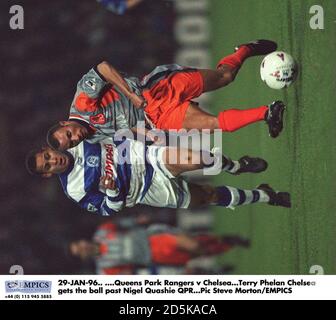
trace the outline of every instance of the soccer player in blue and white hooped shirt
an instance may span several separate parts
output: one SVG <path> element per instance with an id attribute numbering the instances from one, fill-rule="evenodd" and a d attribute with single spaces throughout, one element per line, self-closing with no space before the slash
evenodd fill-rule
<path id="1" fill-rule="evenodd" d="M 207 185 L 197 185 L 186 182 L 180 175 L 185 172 L 215 166 L 220 163 L 220 169 L 235 174 L 246 172 L 260 172 L 266 170 L 267 164 L 263 159 L 249 157 L 249 161 L 234 161 L 222 155 L 171 147 L 146 146 L 139 141 L 131 140 L 116 141 L 112 138 L 108 138 L 93 145 L 85 141 L 65 152 L 56 151 L 48 147 L 32 152 L 27 156 L 26 165 L 30 172 L 48 177 L 58 173 L 65 193 L 70 198 L 86 210 L 104 215 L 111 215 L 120 211 L 125 207 L 134 207 L 137 203 L 157 207 L 186 208 L 194 208 L 209 205 L 221 206 L 231 208 L 242 205 L 260 202 L 278 206 L 290 207 L 290 194 L 285 192 L 276 192 L 268 184 L 263 184 L 253 190 L 244 190 L 232 187 L 224 186 L 215 187 Z"/>

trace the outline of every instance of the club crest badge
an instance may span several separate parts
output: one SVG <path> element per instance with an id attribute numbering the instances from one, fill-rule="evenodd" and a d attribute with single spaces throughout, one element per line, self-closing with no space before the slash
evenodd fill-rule
<path id="1" fill-rule="evenodd" d="M 96 90 L 96 81 L 93 77 L 92 79 L 85 81 L 85 84 L 88 86 L 94 91 Z"/>
<path id="2" fill-rule="evenodd" d="M 86 161 L 87 166 L 92 167 L 90 168 L 98 167 L 100 159 L 98 156 L 89 156 Z"/>

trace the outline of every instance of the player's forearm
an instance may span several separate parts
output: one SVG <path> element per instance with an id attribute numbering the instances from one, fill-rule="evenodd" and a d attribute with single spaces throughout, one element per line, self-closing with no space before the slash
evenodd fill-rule
<path id="1" fill-rule="evenodd" d="M 140 108 L 145 106 L 145 100 L 140 96 L 139 96 L 134 92 L 132 90 L 127 83 L 115 68 L 113 68 L 110 64 L 105 61 L 104 61 L 98 65 L 97 68 L 99 72 L 106 80 L 107 81 L 113 85 L 115 85 L 121 92 L 123 94 L 131 101 L 136 108 Z"/>
<path id="2" fill-rule="evenodd" d="M 104 61 L 98 65 L 97 68 L 99 72 L 103 75 L 106 80 L 107 81 L 113 85 L 117 86 L 122 93 L 127 97 L 131 97 L 133 93 L 133 92 L 127 83 L 115 68 L 111 66 L 108 62 Z"/>

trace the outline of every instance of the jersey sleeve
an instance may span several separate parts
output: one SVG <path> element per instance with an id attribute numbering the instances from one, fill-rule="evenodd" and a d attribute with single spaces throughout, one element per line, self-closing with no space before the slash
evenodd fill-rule
<path id="1" fill-rule="evenodd" d="M 92 68 L 89 72 L 84 75 L 77 85 L 77 89 L 75 98 L 73 103 L 73 107 L 79 112 L 85 114 L 91 114 L 95 112 L 99 109 L 99 100 L 103 94 L 106 87 L 108 83 L 103 76 L 99 72 L 96 68 Z"/>
<path id="2" fill-rule="evenodd" d="M 103 89 L 107 86 L 108 82 L 105 79 L 102 74 L 101 75 L 97 69 L 98 68 L 91 68 L 88 73 L 86 73 L 78 83 L 76 88 L 80 91 L 81 91 L 91 98 L 94 99 L 98 99 Z"/>
<path id="3" fill-rule="evenodd" d="M 125 206 L 125 202 L 119 199 L 119 195 L 113 196 L 106 195 L 102 192 L 88 192 L 79 202 L 80 207 L 88 211 L 99 214 L 103 216 L 109 216 L 117 213 L 122 210 Z"/>

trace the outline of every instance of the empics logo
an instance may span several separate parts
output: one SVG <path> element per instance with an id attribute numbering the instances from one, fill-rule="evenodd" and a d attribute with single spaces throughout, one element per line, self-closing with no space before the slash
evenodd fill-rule
<path id="1" fill-rule="evenodd" d="M 25 293 L 49 293 L 51 292 L 52 282 L 50 281 L 46 281 L 42 280 L 34 281 L 19 280 L 16 280 L 12 281 L 5 281 L 5 289 L 6 293 L 20 292 Z"/>

